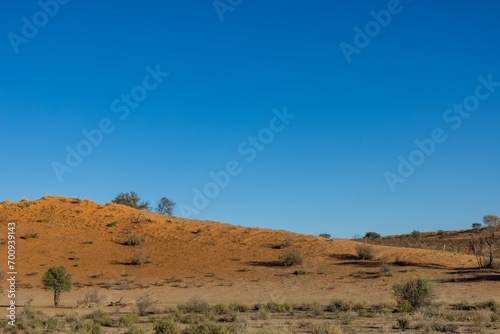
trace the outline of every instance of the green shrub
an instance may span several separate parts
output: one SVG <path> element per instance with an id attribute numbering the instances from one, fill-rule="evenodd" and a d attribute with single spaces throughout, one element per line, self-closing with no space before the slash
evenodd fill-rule
<path id="1" fill-rule="evenodd" d="M 141 329 L 134 325 L 133 325 L 123 334 L 144 334 L 146 333 L 145 330 Z"/>
<path id="2" fill-rule="evenodd" d="M 481 223 L 473 223 L 472 226 L 472 228 L 476 230 L 480 228 L 481 227 Z"/>
<path id="3" fill-rule="evenodd" d="M 315 325 L 312 330 L 312 334 L 343 334 L 342 330 L 340 326 L 333 323 L 326 322 L 318 325 Z"/>
<path id="4" fill-rule="evenodd" d="M 358 257 L 363 260 L 369 260 L 374 259 L 374 250 L 373 246 L 365 244 L 357 244 L 355 247 L 356 250 L 358 254 Z"/>
<path id="5" fill-rule="evenodd" d="M 208 312 L 212 309 L 211 308 L 207 301 L 206 301 L 202 299 L 193 298 L 183 305 L 178 305 L 177 308 L 185 312 L 190 313 L 204 313 Z"/>
<path id="6" fill-rule="evenodd" d="M 91 241 L 84 241 L 83 244 L 92 244 L 95 242 Z"/>
<path id="7" fill-rule="evenodd" d="M 435 297 L 433 284 L 429 279 L 423 276 L 419 276 L 408 279 L 403 278 L 400 282 L 393 285 L 393 291 L 396 299 L 399 305 L 407 301 L 414 309 L 418 308 L 422 306 L 429 305 Z"/>
<path id="8" fill-rule="evenodd" d="M 292 274 L 297 275 L 306 275 L 306 272 L 302 270 L 297 270 Z"/>
<path id="9" fill-rule="evenodd" d="M 129 326 L 136 323 L 138 321 L 138 317 L 136 314 L 130 313 L 132 314 L 126 314 L 121 317 L 118 319 L 118 323 L 121 325 Z"/>
<path id="10" fill-rule="evenodd" d="M 229 325 L 225 326 L 225 325 L 213 322 L 205 322 L 197 324 L 190 325 L 186 333 L 193 334 L 215 334 L 236 333 L 240 333 L 244 330 L 240 326 L 236 325 Z"/>
<path id="11" fill-rule="evenodd" d="M 284 266 L 286 267 L 303 264 L 303 259 L 301 251 L 299 247 L 293 248 L 289 248 L 285 249 L 284 248 L 283 253 L 280 257 L 283 261 Z"/>
<path id="12" fill-rule="evenodd" d="M 352 309 L 352 305 L 351 302 L 336 298 L 331 301 L 327 308 L 328 311 L 349 311 Z"/>
<path id="13" fill-rule="evenodd" d="M 416 240 L 420 240 L 421 238 L 421 232 L 416 230 L 413 230 L 411 234 L 414 239 Z"/>
<path id="14" fill-rule="evenodd" d="M 117 225 L 118 223 L 118 221 L 114 221 L 110 223 L 106 226 L 112 227 Z"/>
<path id="15" fill-rule="evenodd" d="M 374 232 L 367 232 L 364 237 L 364 238 L 371 239 L 377 239 L 381 237 L 382 236 L 378 233 Z"/>
<path id="16" fill-rule="evenodd" d="M 156 334 L 182 334 L 181 330 L 178 325 L 174 321 L 166 319 L 165 319 L 156 323 L 154 327 L 154 330 Z"/>
<path id="17" fill-rule="evenodd" d="M 331 239 L 331 235 L 326 233 L 322 233 L 324 234 L 319 234 L 320 237 L 323 237 L 327 239 Z"/>
<path id="18" fill-rule="evenodd" d="M 112 324 L 112 320 L 109 315 L 100 310 L 97 310 L 93 312 L 85 316 L 84 315 L 84 319 L 91 319 L 95 324 L 99 324 L 101 326 L 109 326 Z"/>

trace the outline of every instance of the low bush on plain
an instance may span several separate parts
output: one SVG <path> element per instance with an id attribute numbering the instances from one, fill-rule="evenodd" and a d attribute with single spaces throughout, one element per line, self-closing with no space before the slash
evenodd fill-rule
<path id="1" fill-rule="evenodd" d="M 393 285 L 393 290 L 394 294 L 399 306 L 406 302 L 412 307 L 416 309 L 423 306 L 429 305 L 435 297 L 434 291 L 434 287 L 432 283 L 429 279 L 424 276 L 419 276 L 408 279 L 404 278 L 399 282 Z"/>

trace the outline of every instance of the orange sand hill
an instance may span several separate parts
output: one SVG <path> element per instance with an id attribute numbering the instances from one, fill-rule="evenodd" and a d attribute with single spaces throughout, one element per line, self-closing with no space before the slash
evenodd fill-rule
<path id="1" fill-rule="evenodd" d="M 325 301 L 335 296 L 372 302 L 392 300 L 391 285 L 402 277 L 422 273 L 433 278 L 438 285 L 439 298 L 451 301 L 467 298 L 482 299 L 491 297 L 491 291 L 500 291 L 498 272 L 482 272 L 486 279 L 479 279 L 473 269 L 476 261 L 471 256 L 428 250 L 375 246 L 376 260 L 360 261 L 355 256 L 355 247 L 358 242 L 347 240 L 330 240 L 320 237 L 266 229 L 238 227 L 211 221 L 200 221 L 171 217 L 114 204 L 99 205 L 88 200 L 46 196 L 40 200 L 0 203 L 1 240 L 0 253 L 0 267 L 6 272 L 7 236 L 7 222 L 16 222 L 18 283 L 21 299 L 35 296 L 50 305 L 51 294 L 41 289 L 41 275 L 51 266 L 65 266 L 77 284 L 68 302 L 76 304 L 76 299 L 92 286 L 105 287 L 110 299 L 146 292 L 164 296 L 174 303 L 195 296 L 201 296 L 212 302 L 225 301 L 257 302 L 275 299 Z M 293 239 L 293 247 L 299 246 L 305 259 L 304 265 L 285 268 L 280 259 L 283 250 L 278 247 L 287 238 Z M 396 262 L 404 264 L 395 266 L 395 275 L 391 277 L 376 276 L 380 262 L 391 263 Z M 152 261 L 143 265 L 131 265 L 131 259 L 138 250 Z M 146 237 L 146 243 L 136 246 L 125 245 L 132 234 Z M 298 269 L 305 270 L 308 274 L 299 276 L 291 274 Z M 38 237 L 24 239 L 20 237 L 37 232 Z M 5 289 L 6 281 L 0 286 Z"/>

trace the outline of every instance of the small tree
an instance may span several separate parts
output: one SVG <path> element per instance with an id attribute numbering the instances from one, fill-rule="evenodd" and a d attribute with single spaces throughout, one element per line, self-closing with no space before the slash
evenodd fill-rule
<path id="1" fill-rule="evenodd" d="M 176 204 L 176 203 L 170 200 L 166 197 L 162 197 L 164 198 L 161 198 L 157 205 L 156 211 L 161 214 L 165 215 L 172 216 L 173 210 Z"/>
<path id="2" fill-rule="evenodd" d="M 476 239 L 471 241 L 469 245 L 470 249 L 475 256 L 477 260 L 479 268 L 494 268 L 495 246 L 500 240 L 500 217 L 493 215 L 487 215 L 483 217 L 484 226 L 485 224 L 485 228 L 481 230 L 481 235 Z"/>
<path id="3" fill-rule="evenodd" d="M 61 292 L 65 291 L 67 292 L 71 291 L 73 285 L 72 280 L 71 274 L 66 274 L 66 267 L 60 266 L 62 267 L 51 267 L 46 271 L 42 280 L 45 289 L 54 291 L 54 304 L 56 308 L 59 305 Z"/>
<path id="4" fill-rule="evenodd" d="M 413 230 L 411 234 L 414 239 L 416 240 L 420 240 L 421 238 L 421 232 L 417 230 Z"/>
<path id="5" fill-rule="evenodd" d="M 480 228 L 481 227 L 481 223 L 473 223 L 472 226 L 473 229 L 476 230 Z"/>
<path id="6" fill-rule="evenodd" d="M 134 192 L 132 191 L 129 193 L 121 193 L 115 197 L 117 198 L 111 201 L 116 204 L 119 204 L 128 206 L 136 209 L 143 210 L 149 210 L 150 208 L 150 203 L 146 201 L 139 203 L 141 201 L 140 197 Z"/>
<path id="7" fill-rule="evenodd" d="M 377 239 L 381 237 L 382 236 L 378 233 L 374 232 L 367 232 L 364 238 L 371 239 Z"/>

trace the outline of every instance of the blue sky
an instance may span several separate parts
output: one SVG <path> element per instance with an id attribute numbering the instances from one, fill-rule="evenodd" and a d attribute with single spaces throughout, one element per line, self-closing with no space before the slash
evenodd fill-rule
<path id="1" fill-rule="evenodd" d="M 0 108 L 2 113 L 1 132 L 3 162 L 0 166 L 0 200 L 38 199 L 46 194 L 87 198 L 103 204 L 121 192 L 134 191 L 153 204 L 164 195 L 179 204 L 173 215 L 310 234 L 326 233 L 346 238 L 372 231 L 387 234 L 467 228 L 486 214 L 498 214 L 500 119 L 500 67 L 498 2 L 406 0 L 338 2 L 218 1 L 201 1 L 194 3 L 183 1 L 40 1 L 7 3 L 0 12 L 3 40 L 0 44 Z M 435 144 L 430 154 L 419 153 L 415 140 L 426 141 L 437 128 L 447 140 Z M 210 173 L 224 171 L 231 162 L 234 174 L 215 188 Z M 66 162 L 67 148 L 87 154 L 73 168 Z M 416 165 L 411 175 L 399 173 L 400 156 L 408 162 L 411 154 Z M 108 133 L 96 134 L 92 145 L 82 132 L 96 130 L 103 121 Z M 455 113 L 453 105 L 471 103 L 469 112 Z M 194 188 L 211 196 L 196 203 Z M 346 57 L 340 45 L 358 49 Z M 285 107 L 289 117 L 284 123 L 276 115 L 283 115 Z M 392 186 L 387 181 L 387 172 L 392 173 Z M 249 136 L 258 139 L 253 148 Z M 130 104 L 121 99 L 132 95 Z"/>

